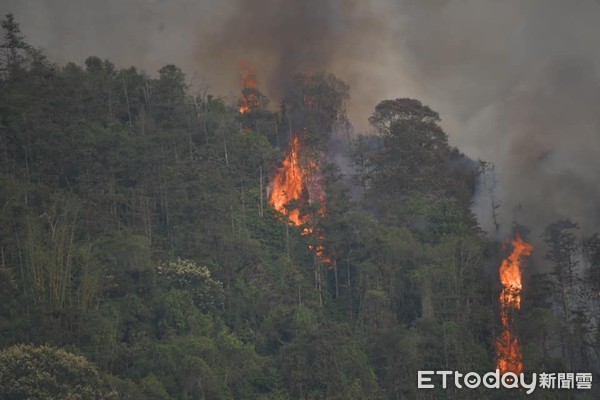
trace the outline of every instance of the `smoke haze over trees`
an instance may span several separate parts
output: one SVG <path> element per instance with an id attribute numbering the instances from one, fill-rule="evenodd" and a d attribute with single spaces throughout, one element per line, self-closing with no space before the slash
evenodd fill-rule
<path id="1" fill-rule="evenodd" d="M 454 143 L 473 159 L 480 158 L 496 165 L 497 180 L 496 197 L 505 232 L 515 217 L 526 222 L 539 233 L 553 219 L 571 217 L 590 230 L 600 221 L 600 186 L 598 178 L 600 145 L 599 118 L 594 105 L 599 101 L 600 52 L 598 47 L 600 4 L 593 0 L 584 0 L 571 5 L 559 0 L 513 1 L 443 1 L 439 2 L 403 1 L 251 1 L 211 2 L 176 0 L 94 2 L 36 1 L 23 2 L 7 0 L 0 7 L 0 11 L 15 13 L 34 45 L 42 46 L 55 61 L 82 61 L 91 54 L 109 58 L 120 66 L 136 65 L 151 73 L 171 61 L 181 66 L 197 89 L 208 85 L 219 93 L 237 94 L 237 62 L 244 58 L 257 67 L 267 95 L 279 100 L 283 94 L 282 84 L 290 73 L 330 71 L 350 83 L 353 95 L 349 103 L 350 118 L 359 131 L 367 128 L 367 117 L 380 99 L 407 96 L 421 99 L 444 115 L 444 125 Z M 482 199 L 478 214 L 489 214 L 489 199 Z"/>

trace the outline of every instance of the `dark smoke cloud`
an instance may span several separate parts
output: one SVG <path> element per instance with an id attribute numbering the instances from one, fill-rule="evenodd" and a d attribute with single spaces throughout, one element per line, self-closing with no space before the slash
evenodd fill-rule
<path id="1" fill-rule="evenodd" d="M 505 234 L 514 218 L 539 233 L 547 223 L 566 216 L 577 220 L 587 231 L 600 229 L 600 82 L 600 7 L 597 1 L 532 0 L 524 1 L 462 0 L 379 0 L 363 1 L 325 0 L 287 1 L 265 0 L 209 1 L 175 0 L 41 1 L 0 0 L 0 13 L 13 12 L 32 44 L 43 46 L 54 60 L 82 62 L 89 54 L 110 58 L 119 66 L 138 65 L 152 74 L 166 62 L 181 65 L 196 88 L 210 83 L 210 91 L 228 95 L 232 102 L 240 89 L 238 61 L 243 59 L 257 66 L 259 87 L 276 101 L 282 92 L 282 82 L 294 73 L 326 70 L 351 84 L 350 117 L 359 130 L 369 129 L 366 120 L 376 103 L 384 98 L 416 97 L 440 113 L 451 142 L 472 157 L 495 163 L 498 183 L 494 195 L 500 204 L 500 219 Z M 492 231 L 488 192 L 483 185 L 475 207 L 485 228 Z"/>
<path id="2" fill-rule="evenodd" d="M 349 18 L 354 8 L 352 3 L 315 0 L 293 1 L 261 0 L 259 1 L 237 1 L 233 11 L 207 46 L 200 49 L 200 54 L 205 58 L 217 57 L 226 63 L 235 65 L 235 59 L 246 58 L 250 63 L 260 66 L 259 71 L 268 70 L 268 74 L 262 74 L 270 92 L 279 92 L 286 81 L 292 74 L 309 70 L 322 70 L 328 67 L 338 48 L 337 43 L 342 43 L 345 36 L 351 35 L 352 22 Z"/>
<path id="3" fill-rule="evenodd" d="M 386 51 L 385 44 L 386 26 L 381 24 L 382 14 L 372 4 L 358 0 L 293 0 L 289 1 L 273 0 L 239 0 L 232 3 L 231 11 L 217 30 L 211 33 L 211 40 L 198 48 L 197 55 L 200 60 L 211 60 L 207 66 L 211 71 L 210 75 L 215 76 L 226 66 L 236 66 L 239 60 L 244 60 L 257 67 L 260 88 L 276 99 L 281 98 L 285 88 L 285 82 L 297 72 L 333 72 L 343 79 L 355 84 L 352 93 L 357 96 L 360 92 L 360 81 L 369 82 L 373 62 L 378 63 L 377 58 L 384 57 Z M 367 113 L 361 111 L 360 119 L 365 127 L 367 117 L 378 99 L 371 97 L 366 100 L 369 105 Z M 231 80 L 231 73 L 225 78 Z"/>

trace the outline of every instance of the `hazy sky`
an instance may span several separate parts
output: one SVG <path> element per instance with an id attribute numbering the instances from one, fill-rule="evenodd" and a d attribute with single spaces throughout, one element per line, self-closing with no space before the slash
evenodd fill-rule
<path id="1" fill-rule="evenodd" d="M 303 1 L 247 0 L 200 1 L 184 0 L 84 0 L 80 1 L 26 0 L 0 0 L 0 13 L 13 12 L 29 42 L 42 48 L 57 63 L 69 61 L 82 62 L 89 54 L 107 58 L 123 68 L 132 64 L 152 74 L 167 62 L 182 66 L 194 88 L 209 86 L 211 92 L 233 99 L 240 90 L 238 61 L 244 59 L 258 67 L 259 88 L 277 100 L 283 81 L 297 71 L 328 71 L 351 84 L 350 118 L 359 131 L 367 129 L 366 119 L 377 102 L 385 98 L 415 97 L 439 112 L 451 142 L 473 158 L 481 158 L 496 164 L 498 185 L 495 191 L 505 228 L 515 217 L 535 230 L 558 218 L 571 217 L 588 229 L 600 229 L 600 3 L 592 0 L 567 1 L 549 0 L 496 1 L 476 0 L 383 0 L 379 1 L 307 0 Z M 475 208 L 485 214 L 490 214 L 484 201 Z"/>

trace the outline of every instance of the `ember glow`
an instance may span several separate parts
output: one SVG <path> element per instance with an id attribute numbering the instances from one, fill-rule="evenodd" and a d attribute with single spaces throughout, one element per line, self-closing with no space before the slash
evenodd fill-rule
<path id="1" fill-rule="evenodd" d="M 259 100 L 257 94 L 256 95 L 257 87 L 256 72 L 255 68 L 242 61 L 240 64 L 241 77 L 243 86 L 241 103 L 239 109 L 240 114 L 244 114 L 257 109 L 259 105 Z"/>
<path id="2" fill-rule="evenodd" d="M 513 248 L 512 252 L 502 263 L 499 270 L 501 282 L 503 287 L 500 297 L 500 301 L 502 328 L 502 333 L 496 342 L 497 360 L 497 367 L 501 373 L 511 372 L 519 374 L 523 371 L 522 352 L 521 354 L 520 344 L 512 323 L 511 311 L 520 309 L 521 301 L 522 277 L 521 264 L 523 257 L 531 255 L 533 247 L 522 240 L 519 234 L 516 234 L 512 242 Z"/>
<path id="3" fill-rule="evenodd" d="M 323 263 L 332 265 L 332 259 L 326 255 L 325 247 L 321 244 L 325 238 L 323 234 L 312 226 L 314 218 L 307 206 L 316 204 L 318 216 L 326 215 L 325 196 L 317 162 L 307 157 L 303 154 L 304 149 L 299 136 L 295 135 L 288 153 L 274 176 L 269 202 L 277 211 L 286 216 L 289 223 L 295 226 L 302 227 L 302 235 L 314 235 L 318 244 L 309 246 L 310 250 L 314 252 Z"/>

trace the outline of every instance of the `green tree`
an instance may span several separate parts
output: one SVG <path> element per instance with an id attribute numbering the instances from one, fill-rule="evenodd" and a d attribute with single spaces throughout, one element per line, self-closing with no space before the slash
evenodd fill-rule
<path id="1" fill-rule="evenodd" d="M 3 41 L 0 45 L 0 49 L 2 49 L 2 57 L 0 60 L 0 69 L 8 79 L 13 77 L 21 70 L 25 67 L 26 58 L 32 51 L 32 47 L 24 41 L 25 38 L 22 34 L 19 25 L 15 20 L 13 14 L 6 14 L 4 19 L 1 22 L 1 26 L 4 30 L 4 34 Z"/>
<path id="2" fill-rule="evenodd" d="M 95 366 L 83 357 L 72 354 L 62 349 L 45 346 L 37 347 L 26 345 L 17 345 L 0 351 L 0 398 L 23 400 L 69 399 L 80 400 L 95 399 L 99 400 L 105 398 L 104 384 Z"/>
<path id="3" fill-rule="evenodd" d="M 289 127 L 285 124 L 281 127 L 286 134 L 304 131 L 308 132 L 308 145 L 323 145 L 325 136 L 338 129 L 343 131 L 347 128 L 346 102 L 349 97 L 349 88 L 346 83 L 331 74 L 318 73 L 313 75 L 298 74 L 291 79 L 287 86 L 284 101 L 286 105 L 286 115 L 288 119 Z"/>
<path id="4" fill-rule="evenodd" d="M 393 100 L 385 100 L 378 104 L 374 113 L 370 118 L 370 122 L 378 131 L 380 135 L 379 143 L 368 143 L 364 138 L 358 141 L 355 148 L 354 157 L 359 163 L 359 174 L 355 176 L 364 186 L 371 189 L 366 193 L 365 200 L 376 204 L 391 218 L 397 218 L 403 214 L 396 208 L 398 197 L 418 193 L 429 203 L 448 202 L 448 198 L 455 198 L 462 209 L 467 210 L 470 206 L 470 200 L 475 188 L 475 179 L 478 173 L 476 164 L 448 145 L 447 136 L 439 125 L 440 119 L 438 114 L 417 100 L 404 98 Z M 467 211 L 463 213 L 464 223 L 474 226 L 474 219 Z"/>

